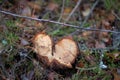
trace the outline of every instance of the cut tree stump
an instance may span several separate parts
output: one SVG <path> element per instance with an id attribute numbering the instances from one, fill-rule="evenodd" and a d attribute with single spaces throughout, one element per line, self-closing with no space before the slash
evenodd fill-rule
<path id="1" fill-rule="evenodd" d="M 78 47 L 76 43 L 73 39 L 69 38 L 64 38 L 59 41 L 54 45 L 54 50 L 53 47 L 53 42 L 50 36 L 44 33 L 40 33 L 36 35 L 33 40 L 34 48 L 34 49 L 38 56 L 39 60 L 43 62 L 45 65 L 58 68 L 72 68 L 72 64 L 73 64 L 77 56 L 78 52 Z"/>

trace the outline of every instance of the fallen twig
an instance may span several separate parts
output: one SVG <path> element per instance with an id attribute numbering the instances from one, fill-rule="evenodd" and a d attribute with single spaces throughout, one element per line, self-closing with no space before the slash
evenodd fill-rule
<path id="1" fill-rule="evenodd" d="M 70 27 L 84 30 L 89 31 L 96 31 L 107 32 L 116 33 L 120 33 L 120 32 L 112 31 L 110 30 L 98 29 L 93 28 L 95 29 L 91 28 L 81 28 L 81 27 L 69 24 L 59 22 L 51 20 L 45 19 L 32 18 L 32 17 L 23 16 L 16 14 L 14 14 L 10 12 L 0 10 L 0 14 L 1 13 L 9 15 L 16 17 L 28 19 L 42 22 L 48 22 L 57 24 L 66 26 Z"/>
<path id="2" fill-rule="evenodd" d="M 61 13 L 59 18 L 58 21 L 59 23 L 62 18 L 63 13 L 65 5 L 65 0 L 63 0 L 62 3 Z"/>
<path id="3" fill-rule="evenodd" d="M 112 12 L 113 15 L 119 20 L 120 20 L 120 17 L 114 12 Z"/>
<path id="4" fill-rule="evenodd" d="M 96 67 L 84 68 L 76 67 L 76 69 L 81 70 L 93 70 L 97 68 L 98 67 Z"/>
<path id="5" fill-rule="evenodd" d="M 68 16 L 65 21 L 66 22 L 67 22 L 76 10 L 80 4 L 82 0 L 79 0 L 76 5 Z"/>
<path id="6" fill-rule="evenodd" d="M 98 4 L 99 0 L 96 0 L 96 1 L 93 5 L 89 13 L 85 18 L 85 20 L 81 23 L 83 24 L 80 24 L 81 29 L 87 21 L 94 9 L 97 4 Z"/>

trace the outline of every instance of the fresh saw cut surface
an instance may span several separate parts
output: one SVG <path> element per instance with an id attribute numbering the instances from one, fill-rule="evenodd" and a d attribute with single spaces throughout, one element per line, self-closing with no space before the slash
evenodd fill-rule
<path id="1" fill-rule="evenodd" d="M 64 38 L 59 41 L 54 45 L 55 47 L 53 50 L 53 42 L 50 36 L 44 33 L 40 33 L 36 35 L 33 41 L 34 45 L 35 51 L 40 58 L 39 60 L 46 61 L 46 62 L 45 64 L 49 66 L 51 66 L 56 64 L 60 65 L 56 67 L 60 67 L 63 66 L 68 68 L 72 68 L 72 64 L 73 64 L 77 56 L 78 52 L 78 48 L 75 41 L 69 38 Z"/>

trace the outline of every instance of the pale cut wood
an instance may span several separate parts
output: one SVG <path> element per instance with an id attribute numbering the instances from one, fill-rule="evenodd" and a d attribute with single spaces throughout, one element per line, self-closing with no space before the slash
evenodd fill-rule
<path id="1" fill-rule="evenodd" d="M 35 49 L 34 47 L 36 54 L 37 52 L 38 56 L 39 56 L 42 57 L 40 56 L 47 57 L 49 61 L 46 62 L 50 63 L 51 62 L 53 57 L 52 54 L 52 41 L 50 37 L 50 36 L 47 35 L 43 33 L 40 33 L 36 35 L 33 41 L 34 43 L 34 45 Z"/>
<path id="2" fill-rule="evenodd" d="M 69 39 L 66 38 L 64 38 L 58 42 L 55 46 L 54 58 L 59 62 L 59 63 L 71 68 L 72 67 L 71 63 L 73 63 L 76 57 L 78 52 L 77 53 L 78 49 L 77 51 L 77 46 L 75 42 L 72 40 L 68 38 Z"/>
<path id="3" fill-rule="evenodd" d="M 73 40 L 69 38 L 64 38 L 59 41 L 55 44 L 55 47 L 53 51 L 53 47 L 52 49 L 53 45 L 52 40 L 49 35 L 42 33 L 38 33 L 40 34 L 37 34 L 33 40 L 35 51 L 42 62 L 43 60 L 44 62 L 47 66 L 52 66 L 60 68 L 64 68 L 64 67 L 68 68 L 72 68 L 72 64 L 73 64 L 77 56 L 78 52 L 78 48 L 74 40 Z"/>

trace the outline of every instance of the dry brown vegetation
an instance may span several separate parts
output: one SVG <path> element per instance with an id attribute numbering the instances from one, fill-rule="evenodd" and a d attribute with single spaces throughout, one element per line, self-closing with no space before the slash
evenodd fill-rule
<path id="1" fill-rule="evenodd" d="M 120 22 L 120 0 L 0 0 L 0 80 L 89 80 L 120 80 Z"/>

